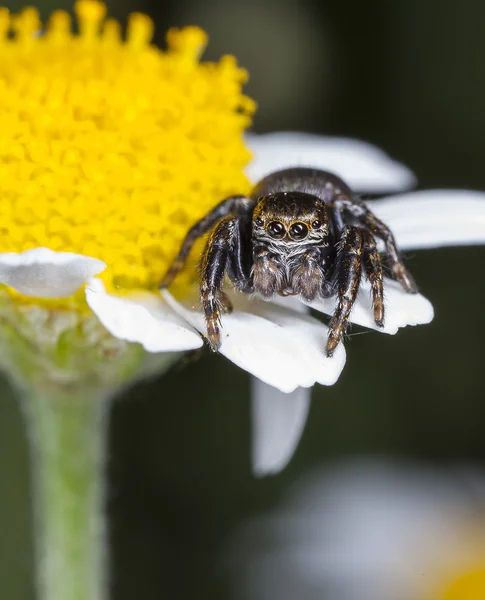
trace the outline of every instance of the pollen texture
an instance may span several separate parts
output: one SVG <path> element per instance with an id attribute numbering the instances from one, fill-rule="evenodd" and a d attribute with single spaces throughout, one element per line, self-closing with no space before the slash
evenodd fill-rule
<path id="1" fill-rule="evenodd" d="M 165 52 L 151 45 L 153 22 L 143 14 L 131 14 L 125 36 L 117 21 L 106 17 L 106 5 L 92 0 L 84 0 L 74 5 L 78 24 L 74 35 L 69 13 L 55 11 L 43 26 L 35 9 L 27 8 L 15 16 L 0 7 L 0 252 L 18 252 L 41 246 L 54 250 L 76 252 L 101 259 L 109 266 L 101 276 L 110 290 L 156 289 L 190 226 L 227 195 L 247 192 L 249 184 L 242 170 L 251 158 L 242 141 L 242 133 L 249 124 L 256 105 L 240 91 L 248 75 L 231 56 L 224 56 L 218 63 L 198 62 L 206 44 L 206 34 L 195 26 L 168 32 Z M 196 271 L 188 268 L 179 280 L 179 293 L 195 280 Z"/>

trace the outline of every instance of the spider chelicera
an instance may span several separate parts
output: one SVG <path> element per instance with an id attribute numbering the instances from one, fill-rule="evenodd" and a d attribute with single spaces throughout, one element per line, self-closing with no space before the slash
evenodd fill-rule
<path id="1" fill-rule="evenodd" d="M 381 328 L 384 324 L 383 271 L 381 258 L 375 238 L 383 239 L 389 264 L 395 277 L 408 293 L 417 292 L 414 280 L 401 261 L 392 232 L 367 207 L 338 176 L 324 171 L 308 168 L 292 168 L 273 173 L 260 181 L 249 196 L 233 196 L 224 200 L 191 228 L 183 242 L 177 257 L 161 283 L 161 288 L 168 287 L 184 264 L 195 241 L 212 228 L 202 259 L 200 293 L 207 326 L 207 337 L 214 351 L 220 347 L 221 314 L 233 309 L 222 288 L 226 271 L 237 290 L 250 294 L 257 294 L 267 299 L 275 295 L 299 295 L 306 301 L 337 295 L 337 304 L 331 319 L 326 352 L 331 356 L 344 334 L 352 307 L 357 297 L 363 270 L 370 281 L 375 322 Z"/>

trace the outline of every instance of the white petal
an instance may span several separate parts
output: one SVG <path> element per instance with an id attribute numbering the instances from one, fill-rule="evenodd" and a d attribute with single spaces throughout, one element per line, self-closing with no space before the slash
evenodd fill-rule
<path id="1" fill-rule="evenodd" d="M 417 182 L 412 172 L 403 165 L 393 160 L 376 147 L 368 143 L 354 139 L 315 135 L 295 132 L 278 132 L 264 135 L 247 135 L 248 146 L 254 154 L 254 158 L 247 168 L 247 175 L 255 183 L 265 176 L 277 170 L 290 167 L 315 167 L 338 174 L 355 192 L 386 192 L 401 191 L 412 188 Z"/>
<path id="2" fill-rule="evenodd" d="M 465 190 L 427 190 L 403 194 L 395 197 L 373 201 L 367 203 L 377 216 L 387 224 L 395 235 L 399 247 L 403 250 L 459 245 L 485 244 L 485 193 Z"/>
<path id="3" fill-rule="evenodd" d="M 350 316 L 350 321 L 359 325 L 371 328 L 383 333 L 396 334 L 399 328 L 411 325 L 425 324 L 431 322 L 434 316 L 433 306 L 422 294 L 409 294 L 404 291 L 398 282 L 385 278 L 384 282 L 385 304 L 386 311 L 384 328 L 380 328 L 376 326 L 373 316 L 370 288 L 368 280 L 362 281 L 357 299 Z M 336 304 L 336 297 L 323 300 L 317 300 L 309 304 L 314 309 L 327 314 L 333 314 Z"/>
<path id="4" fill-rule="evenodd" d="M 309 410 L 311 390 L 307 388 L 298 388 L 289 394 L 285 394 L 257 379 L 253 379 L 252 384 L 252 454 L 253 470 L 256 476 L 263 476 L 278 473 L 287 465 L 293 455 L 301 437 L 307 418 Z"/>
<path id="5" fill-rule="evenodd" d="M 199 334 L 174 312 L 169 307 L 160 297 L 153 294 L 146 294 L 132 298 L 119 297 L 107 293 L 101 280 L 97 279 L 92 279 L 86 288 L 86 295 L 87 303 L 107 330 L 115 337 L 132 342 L 140 343 L 150 353 L 184 351 L 201 347 L 203 342 Z"/>
<path id="6" fill-rule="evenodd" d="M 27 296 L 50 298 L 59 298 L 68 297 L 72 295 L 93 276 L 100 273 L 106 268 L 106 264 L 101 260 L 79 254 L 67 252 L 58 252 L 45 248 L 36 248 L 20 253 L 0 253 L 0 283 L 4 284 Z"/>
<path id="7" fill-rule="evenodd" d="M 220 353 L 261 380 L 287 393 L 291 392 L 300 386 L 309 387 L 316 382 L 326 385 L 332 385 L 338 378 L 345 362 L 345 352 L 342 344 L 331 359 L 325 357 L 325 350 L 328 328 L 315 319 L 292 310 L 256 300 L 239 294 L 230 296 L 236 309 L 230 314 L 222 316 L 222 340 Z M 189 310 L 175 301 L 168 292 L 163 292 L 164 296 L 173 309 L 197 329 L 205 334 L 206 328 L 202 313 L 198 310 Z"/>
<path id="8" fill-rule="evenodd" d="M 287 465 L 293 455 L 301 437 L 307 418 L 309 410 L 311 393 L 309 389 L 300 387 L 290 393 L 286 394 L 252 376 L 251 388 L 252 444 L 252 461 L 254 474 L 259 477 L 278 473 Z M 302 314 L 308 314 L 310 309 L 295 297 L 286 297 L 286 306 Z M 274 300 L 278 304 L 279 296 Z"/>

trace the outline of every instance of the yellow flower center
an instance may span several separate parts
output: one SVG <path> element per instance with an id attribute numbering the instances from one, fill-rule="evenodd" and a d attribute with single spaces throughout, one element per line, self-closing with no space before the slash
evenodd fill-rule
<path id="1" fill-rule="evenodd" d="M 206 43 L 206 34 L 195 26 L 167 32 L 168 50 L 162 51 L 150 44 L 154 25 L 146 15 L 132 14 L 123 40 L 119 23 L 105 16 L 105 5 L 95 0 L 80 0 L 75 6 L 80 34 L 72 34 L 69 14 L 55 11 L 44 29 L 33 7 L 13 16 L 0 7 L 0 252 L 18 252 L 42 246 L 58 251 L 70 251 L 102 259 L 109 266 L 101 276 L 110 290 L 155 289 L 175 255 L 189 227 L 225 196 L 248 191 L 249 184 L 242 170 L 251 158 L 242 141 L 242 133 L 249 124 L 255 103 L 240 92 L 247 75 L 230 55 L 215 63 L 198 62 Z M 178 284 L 187 286 L 196 272 L 190 269 Z"/>

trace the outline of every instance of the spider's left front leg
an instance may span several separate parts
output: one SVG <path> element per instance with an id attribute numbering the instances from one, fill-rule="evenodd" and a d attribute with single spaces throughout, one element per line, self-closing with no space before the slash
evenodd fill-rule
<path id="1" fill-rule="evenodd" d="M 342 245 L 339 252 L 336 276 L 337 278 L 337 305 L 331 320 L 327 346 L 327 356 L 331 357 L 337 346 L 340 342 L 347 326 L 349 316 L 356 299 L 360 284 L 362 272 L 362 257 L 364 246 L 364 232 L 358 227 L 350 226 L 343 232 Z"/>
<path id="2" fill-rule="evenodd" d="M 218 204 L 207 214 L 193 225 L 186 235 L 183 241 L 178 253 L 169 269 L 165 274 L 160 285 L 160 289 L 164 289 L 171 285 L 177 275 L 183 268 L 195 242 L 217 224 L 221 219 L 248 214 L 251 209 L 252 204 L 252 200 L 245 196 L 231 196 L 222 201 Z"/>
<path id="3" fill-rule="evenodd" d="M 229 300 L 222 290 L 225 272 L 233 241 L 234 233 L 237 223 L 237 218 L 226 217 L 219 222 L 210 234 L 203 256 L 201 264 L 201 283 L 200 294 L 207 327 L 207 335 L 211 348 L 215 351 L 219 349 L 221 342 L 220 337 L 221 313 L 231 311 L 232 307 Z"/>

